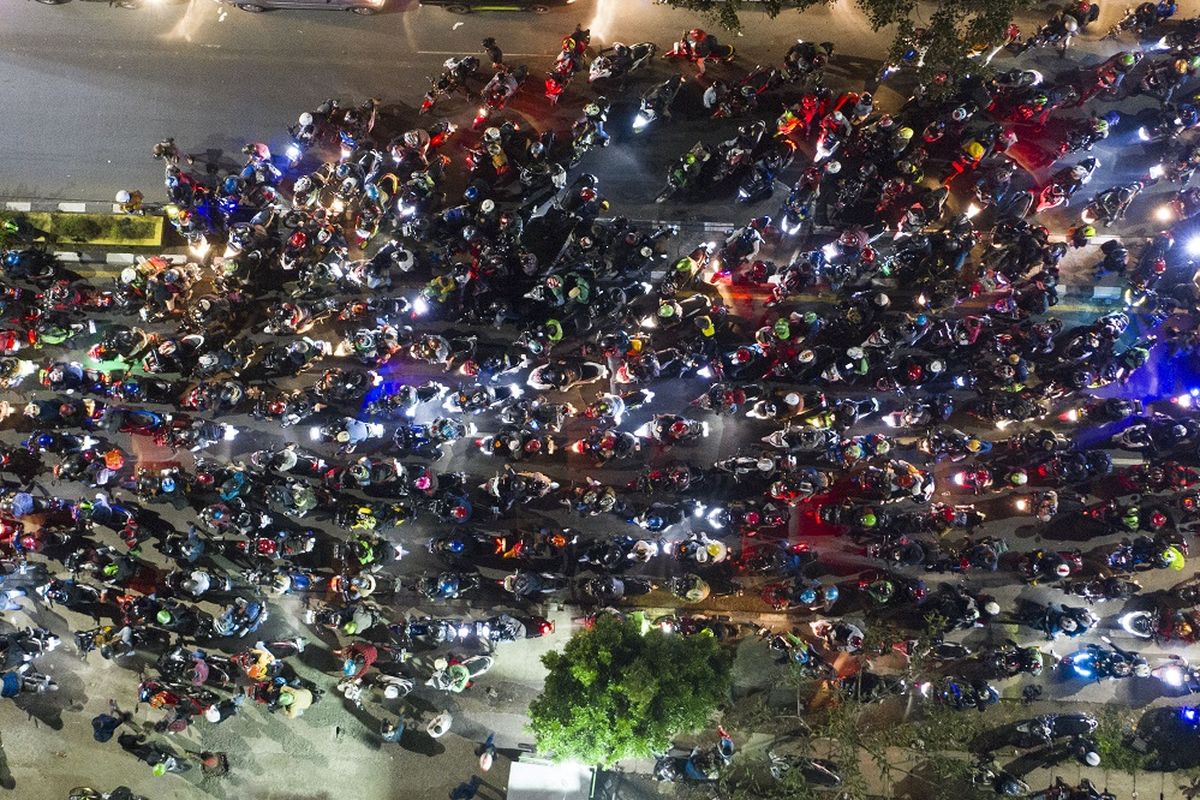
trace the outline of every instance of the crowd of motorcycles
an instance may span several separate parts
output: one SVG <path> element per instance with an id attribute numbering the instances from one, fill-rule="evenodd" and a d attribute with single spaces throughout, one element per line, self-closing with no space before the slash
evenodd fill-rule
<path id="1" fill-rule="evenodd" d="M 926 654 L 939 669 L 915 682 L 869 670 L 834 673 L 834 655 L 870 656 L 862 617 L 961 632 L 1002 620 L 1050 643 L 1096 631 L 1100 604 L 1137 595 L 1141 571 L 1185 569 L 1189 532 L 1200 519 L 1200 420 L 1195 392 L 1144 405 L 1119 392 L 1151 359 L 1192 355 L 1197 289 L 1180 271 L 1172 232 L 1200 210 L 1190 179 L 1200 155 L 1188 132 L 1200 123 L 1190 80 L 1200 71 L 1200 19 L 1175 21 L 1173 3 L 1141 4 L 1108 34 L 1132 46 L 1095 67 L 1071 67 L 1056 78 L 1016 65 L 988 77 L 939 75 L 891 113 L 877 109 L 868 91 L 831 92 L 824 77 L 834 45 L 797 41 L 779 65 L 724 82 L 734 49 L 696 28 L 660 56 L 701 65 L 702 107 L 715 118 L 746 117 L 731 140 L 696 145 L 669 168 L 661 203 L 724 194 L 737 202 L 762 202 L 797 158 L 807 161 L 776 215 L 755 217 L 716 242 L 686 243 L 678 260 L 663 255 L 677 227 L 612 217 L 598 177 L 575 169 L 591 149 L 610 145 L 608 99 L 594 95 L 569 131 L 538 131 L 504 113 L 515 96 L 535 94 L 528 67 L 454 56 L 431 82 L 421 114 L 471 100 L 472 134 L 448 119 L 391 135 L 377 99 L 350 106 L 331 100 L 299 117 L 282 152 L 251 143 L 242 169 L 212 182 L 168 139 L 154 153 L 165 162 L 166 216 L 188 245 L 187 258 L 144 258 L 107 286 L 83 282 L 17 226 L 5 228 L 0 412 L 15 435 L 0 454 L 7 481 L 0 516 L 4 604 L 53 603 L 96 621 L 72 633 L 80 655 L 149 665 L 136 696 L 162 712 L 162 735 L 226 720 L 248 701 L 293 718 L 325 691 L 290 665 L 305 639 L 268 640 L 264 627 L 280 597 L 301 597 L 309 624 L 344 661 L 335 689 L 349 702 L 400 699 L 422 682 L 435 691 L 462 692 L 489 668 L 499 645 L 553 632 L 538 604 L 552 599 L 581 605 L 585 622 L 657 591 L 668 606 L 726 596 L 807 618 L 805 627 L 762 633 L 778 656 L 862 700 L 910 694 L 954 708 L 984 710 L 1001 699 L 994 683 L 1055 668 L 1079 680 L 1152 678 L 1177 691 L 1200 691 L 1200 664 L 1152 661 L 1110 642 L 1080 644 L 1062 658 L 1012 641 L 977 649 L 941 640 Z M 1124 215 L 1145 188 L 1159 181 L 1179 184 L 1163 218 L 1175 225 L 1144 244 L 1113 238 L 1098 249 L 1097 270 L 1125 276 L 1125 307 L 1072 327 L 1054 316 L 1060 259 Z M 1033 215 L 1071 203 L 1099 165 L 1087 152 L 1123 121 L 1117 112 L 1070 115 L 1068 109 L 1134 94 L 1157 99 L 1140 136 L 1160 158 L 1143 181 L 1098 191 L 1062 243 Z M 567 34 L 540 92 L 559 109 L 591 86 L 620 93 L 661 55 L 652 42 L 593 49 L 588 30 Z M 1131 636 L 1164 644 L 1195 642 L 1199 590 L 1187 583 L 1116 619 Z M 1101 549 L 1015 549 L 985 530 L 988 518 L 1016 516 L 1121 539 Z M 1063 51 L 1097 19 L 1097 5 L 1068 4 L 1032 35 L 977 48 L 979 64 L 1053 44 Z M 49 631 L 27 627 L 5 636 L 5 696 L 57 688 L 33 663 L 60 641 Z M 1061 590 L 1061 601 L 1004 609 L 971 579 L 997 572 Z M 670 780 L 711 780 L 734 751 L 727 735 L 712 749 L 664 755 L 658 774 Z M 668 125 L 686 79 L 679 73 L 644 90 L 629 134 Z M 1082 154 L 1033 187 L 1006 152 L 1025 139 L 1051 141 L 1049 161 Z M 728 619 L 683 611 L 654 621 L 669 633 L 734 639 L 751 632 Z M 1050 715 L 1025 726 L 1031 745 L 1067 738 L 1083 747 L 1096 724 L 1084 715 Z M 852 543 L 862 569 L 832 578 L 823 546 L 790 535 L 796 527 Z M 486 617 L 395 613 L 398 603 L 444 604 L 471 598 L 516 609 Z M 405 566 L 406 525 L 437 531 L 423 545 L 440 566 L 414 575 Z M 188 768 L 166 739 L 125 748 L 160 772 Z M 753 432 L 735 452 L 697 460 L 716 427 Z M 835 765 L 776 757 L 772 774 L 800 768 L 811 782 L 837 784 Z M 875 77 L 884 81 L 921 64 L 923 31 L 906 54 Z M 482 476 L 444 467 L 464 447 L 489 458 Z M 1016 778 L 981 764 L 981 780 L 1010 795 Z M 183 510 L 195 522 L 177 531 L 154 507 Z M 1112 449 L 1145 454 L 1146 463 L 1114 468 Z M 1059 787 L 1061 797 L 1101 797 L 1093 788 Z M 51 496 L 34 484 L 47 473 L 62 487 Z M 729 286 L 746 287 L 755 301 L 727 300 Z M 767 257 L 776 246 L 797 252 L 785 265 Z M 820 289 L 835 299 L 819 306 L 799 296 Z"/>

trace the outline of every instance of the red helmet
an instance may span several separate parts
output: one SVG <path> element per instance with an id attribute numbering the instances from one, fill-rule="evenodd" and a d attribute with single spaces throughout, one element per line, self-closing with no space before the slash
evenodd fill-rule
<path id="1" fill-rule="evenodd" d="M 694 28 L 689 31 L 687 38 L 694 42 L 702 41 L 706 37 L 706 33 L 702 29 Z"/>

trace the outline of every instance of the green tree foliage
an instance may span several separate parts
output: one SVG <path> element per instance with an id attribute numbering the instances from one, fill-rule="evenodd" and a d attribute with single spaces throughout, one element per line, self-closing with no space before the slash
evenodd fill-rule
<path id="1" fill-rule="evenodd" d="M 917 0 L 853 0 L 853 4 L 866 18 L 875 32 L 894 25 L 895 33 L 890 56 L 893 61 L 909 47 L 918 28 L 926 30 L 923 41 L 927 46 L 923 70 L 927 74 L 943 70 L 955 72 L 967 66 L 965 55 L 971 45 L 996 43 L 1001 40 L 1005 29 L 1017 12 L 1035 6 L 1034 0 L 939 0 L 934 10 L 926 18 L 927 6 L 918 13 Z M 744 0 L 665 0 L 669 5 L 702 13 L 728 29 L 739 30 L 743 24 L 738 12 L 752 8 L 761 9 L 774 18 L 787 7 L 802 10 L 822 4 L 827 0 L 770 0 L 760 3 L 749 3 Z"/>
<path id="2" fill-rule="evenodd" d="M 702 728 L 729 692 L 731 657 L 711 636 L 668 636 L 655 627 L 643 636 L 635 622 L 607 614 L 599 616 L 593 628 L 576 633 L 561 651 L 549 652 L 542 660 L 549 671 L 542 693 L 530 706 L 531 728 L 536 737 L 539 750 L 558 760 L 575 760 L 587 763 L 609 764 L 628 757 L 645 757 L 667 750 L 674 735 Z"/>

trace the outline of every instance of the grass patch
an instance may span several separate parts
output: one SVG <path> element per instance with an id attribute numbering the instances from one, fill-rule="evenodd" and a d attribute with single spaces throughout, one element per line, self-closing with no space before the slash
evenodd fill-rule
<path id="1" fill-rule="evenodd" d="M 139 247 L 156 247 L 162 244 L 163 218 L 158 216 L 133 216 L 109 214 L 94 214 L 59 212 L 0 212 L 0 220 L 11 220 L 17 224 L 19 237 L 51 243 L 64 244 L 120 245 Z"/>

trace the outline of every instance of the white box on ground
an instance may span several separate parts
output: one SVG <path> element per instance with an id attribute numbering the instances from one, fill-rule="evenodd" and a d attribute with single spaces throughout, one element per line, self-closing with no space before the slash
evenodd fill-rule
<path id="1" fill-rule="evenodd" d="M 591 794 L 594 771 L 594 767 L 572 763 L 554 764 L 538 761 L 520 761 L 510 764 L 506 800 L 588 800 Z"/>

